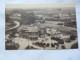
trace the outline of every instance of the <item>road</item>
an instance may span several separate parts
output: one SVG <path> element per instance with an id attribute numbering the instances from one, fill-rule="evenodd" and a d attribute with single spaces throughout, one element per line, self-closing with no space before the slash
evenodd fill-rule
<path id="1" fill-rule="evenodd" d="M 73 44 L 78 42 L 77 38 L 76 40 L 73 41 L 69 43 L 64 42 L 64 44 L 66 48 L 67 49 L 71 49 L 71 47 Z"/>
<path id="2" fill-rule="evenodd" d="M 20 23 L 18 21 L 14 21 L 15 24 L 17 24 L 13 27 L 9 29 L 6 30 L 11 30 L 16 28 L 20 26 Z"/>

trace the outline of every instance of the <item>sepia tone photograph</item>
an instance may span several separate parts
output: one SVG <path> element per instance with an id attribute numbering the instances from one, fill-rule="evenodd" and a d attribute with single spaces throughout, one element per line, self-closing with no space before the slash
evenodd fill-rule
<path id="1" fill-rule="evenodd" d="M 53 50 L 70 49 L 78 49 L 78 43 L 77 28 L 77 24 L 76 15 L 75 4 L 71 3 L 57 3 L 55 4 L 6 4 L 5 7 L 5 50 Z"/>

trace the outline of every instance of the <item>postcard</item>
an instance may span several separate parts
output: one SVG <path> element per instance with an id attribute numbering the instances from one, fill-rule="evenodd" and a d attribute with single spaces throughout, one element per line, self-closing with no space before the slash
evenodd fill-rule
<path id="1" fill-rule="evenodd" d="M 5 11 L 5 50 L 52 50 L 56 49 L 54 50 L 67 49 L 78 49 L 78 43 L 77 28 L 76 17 L 75 4 L 71 3 L 60 3 L 55 4 L 6 4 Z"/>

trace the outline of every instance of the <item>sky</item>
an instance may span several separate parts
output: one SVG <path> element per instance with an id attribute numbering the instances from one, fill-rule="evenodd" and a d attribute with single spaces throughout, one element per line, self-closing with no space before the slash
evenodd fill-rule
<path id="1" fill-rule="evenodd" d="M 75 4 L 73 3 L 58 3 L 54 4 L 6 4 L 5 7 L 8 8 L 21 8 L 25 9 L 30 8 L 58 8 L 71 7 L 75 7 Z"/>

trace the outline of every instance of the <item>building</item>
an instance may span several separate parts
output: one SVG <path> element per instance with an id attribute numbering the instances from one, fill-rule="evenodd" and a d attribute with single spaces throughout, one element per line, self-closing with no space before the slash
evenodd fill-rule
<path id="1" fill-rule="evenodd" d="M 28 27 L 23 27 L 20 32 L 20 36 L 29 40 L 38 40 L 39 35 L 38 31 L 40 30 L 36 27 L 30 26 L 26 26 Z"/>

